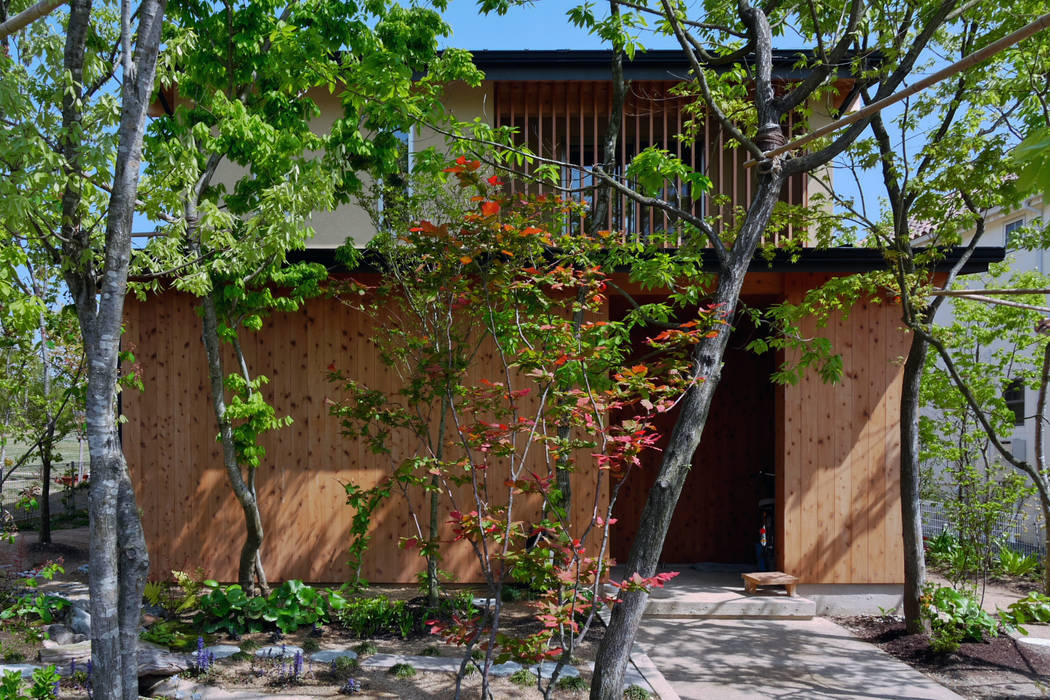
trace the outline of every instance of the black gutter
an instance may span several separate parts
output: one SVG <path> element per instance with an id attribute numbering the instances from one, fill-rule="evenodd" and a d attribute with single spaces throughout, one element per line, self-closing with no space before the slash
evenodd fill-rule
<path id="1" fill-rule="evenodd" d="M 794 253 L 778 249 L 770 260 L 757 254 L 749 267 L 749 271 L 782 273 L 799 272 L 813 272 L 853 274 L 885 269 L 886 263 L 881 251 L 876 249 L 849 247 L 820 249 L 806 248 Z M 318 263 L 335 272 L 377 273 L 382 271 L 382 263 L 379 257 L 366 251 L 358 264 L 351 268 L 337 260 L 335 249 L 314 248 L 289 253 L 288 261 L 292 263 L 301 262 Z M 1001 262 L 1005 257 L 1004 247 L 976 247 L 970 258 L 961 270 L 962 275 L 985 272 L 991 263 Z M 936 271 L 947 272 L 959 261 L 964 249 L 959 246 L 948 251 L 936 267 Z M 708 249 L 702 252 L 703 269 L 717 272 L 718 266 L 714 250 Z"/>

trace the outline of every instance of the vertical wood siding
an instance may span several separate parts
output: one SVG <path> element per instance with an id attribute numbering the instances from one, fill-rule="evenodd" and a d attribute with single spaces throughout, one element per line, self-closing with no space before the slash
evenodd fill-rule
<path id="1" fill-rule="evenodd" d="M 799 384 L 779 388 L 778 409 L 784 429 L 778 436 L 780 501 L 778 510 L 780 567 L 811 583 L 899 583 L 903 581 L 899 479 L 899 411 L 902 364 L 911 337 L 900 330 L 898 306 L 866 299 L 855 305 L 846 318 L 837 315 L 822 329 L 811 319 L 802 324 L 803 337 L 826 336 L 843 359 L 843 379 L 837 384 L 824 384 L 815 372 L 808 372 Z M 806 290 L 823 282 L 825 275 L 801 274 L 788 276 L 786 293 L 789 300 L 798 302 Z"/>
<path id="2" fill-rule="evenodd" d="M 267 453 L 258 470 L 258 490 L 265 531 L 263 559 L 273 580 L 345 581 L 351 573 L 346 564 L 352 515 L 340 482 L 352 481 L 368 489 L 390 473 L 394 464 L 413 450 L 407 436 L 395 436 L 393 455 L 375 455 L 359 442 L 343 436 L 337 419 L 329 416 L 326 400 L 336 394 L 325 378 L 330 364 L 374 388 L 390 392 L 398 385 L 396 377 L 383 366 L 371 340 L 374 328 L 364 316 L 331 299 L 314 299 L 298 314 L 275 314 L 260 333 L 246 333 L 243 339 L 249 368 L 271 380 L 262 390 L 280 415 L 292 415 L 294 424 L 265 438 Z M 191 297 L 171 292 L 140 302 L 129 298 L 124 348 L 135 354 L 135 362 L 124 369 L 137 371 L 145 391 L 127 390 L 122 396 L 122 412 L 130 418 L 122 430 L 122 441 L 135 484 L 151 556 L 153 578 L 165 578 L 171 569 L 192 570 L 199 566 L 218 580 L 235 580 L 244 518 L 230 490 L 216 438 L 217 430 L 211 406 L 200 326 Z M 400 538 L 414 535 L 410 511 L 402 495 L 396 492 L 373 515 L 370 546 L 361 575 L 375 582 L 410 582 L 422 567 L 417 551 L 399 548 Z M 479 571 L 472 551 L 443 525 L 444 559 L 441 566 L 463 580 L 478 580 Z M 574 523 L 589 524 L 595 505 L 605 508 L 593 482 L 582 475 L 574 479 Z M 518 497 L 515 518 L 537 520 L 538 500 Z M 506 475 L 492 474 L 497 499 Z M 494 356 L 481 354 L 480 366 L 496 367 Z M 414 507 L 421 513 L 425 496 L 414 494 Z M 462 508 L 469 494 L 462 488 L 456 495 Z M 440 519 L 446 522 L 449 508 L 443 502 Z M 481 368 L 468 381 L 477 382 L 485 371 Z"/>
<path id="3" fill-rule="evenodd" d="M 812 372 L 797 385 L 776 388 L 774 409 L 777 487 L 778 554 L 780 567 L 812 583 L 897 583 L 903 578 L 899 494 L 899 436 L 900 357 L 906 352 L 908 337 L 900 331 L 896 306 L 865 301 L 821 330 L 807 321 L 802 333 L 829 337 L 844 361 L 843 381 L 827 386 Z M 390 473 L 391 462 L 407 454 L 408 444 L 392 456 L 374 455 L 358 442 L 343 437 L 325 402 L 334 392 L 324 377 L 330 364 L 379 389 L 393 390 L 397 381 L 381 364 L 371 340 L 373 329 L 365 317 L 332 300 L 315 299 L 301 313 L 275 315 L 260 334 L 246 334 L 246 351 L 251 368 L 271 380 L 264 390 L 280 414 L 292 415 L 296 423 L 266 439 L 267 455 L 258 471 L 258 487 L 267 536 L 262 555 L 274 580 L 344 581 L 351 574 L 346 564 L 351 516 L 340 482 L 351 480 L 368 488 Z M 171 569 L 204 568 L 208 575 L 223 580 L 235 579 L 244 519 L 229 487 L 216 442 L 199 321 L 189 296 L 169 292 L 140 302 L 128 299 L 125 346 L 137 359 L 125 368 L 139 373 L 146 391 L 126 390 L 122 395 L 124 447 L 136 486 L 152 560 L 152 576 L 163 579 Z M 363 575 L 375 582 L 410 582 L 422 566 L 416 553 L 398 548 L 399 538 L 412 535 L 409 511 L 401 495 L 394 495 L 375 513 Z M 755 274 L 748 293 L 776 292 L 794 302 L 826 276 L 798 273 L 779 275 Z M 477 580 L 478 572 L 471 550 L 445 530 L 445 568 L 462 581 Z M 575 523 L 589 522 L 596 495 L 591 480 L 578 477 L 574 483 Z"/>

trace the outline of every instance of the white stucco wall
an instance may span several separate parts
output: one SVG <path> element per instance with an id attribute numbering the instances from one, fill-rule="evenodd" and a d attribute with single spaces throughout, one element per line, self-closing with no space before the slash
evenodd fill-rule
<path id="1" fill-rule="evenodd" d="M 1050 250 L 1016 250 L 1007 239 L 1006 227 L 1021 220 L 1026 226 L 1037 221 L 1050 222 L 1050 208 L 1039 195 L 1027 200 L 1022 206 L 1011 209 L 995 209 L 985 213 L 985 234 L 979 246 L 1006 246 L 1008 259 L 1014 272 L 1033 270 L 1050 274 Z M 1011 437 L 1011 444 L 1016 454 L 1021 450 L 1025 459 L 1032 460 L 1035 452 L 1035 418 L 1031 417 L 1022 425 L 1016 427 Z M 1028 514 L 1026 525 L 1028 532 L 1024 533 L 1024 541 L 1037 545 L 1042 543 L 1041 527 L 1038 509 L 1033 504 L 1026 510 Z M 935 319 L 937 325 L 947 325 L 954 321 L 952 302 L 948 300 L 939 311 Z M 1025 416 L 1032 416 L 1036 411 L 1037 390 L 1025 389 Z M 975 289 L 987 286 L 987 275 L 976 275 L 969 278 L 966 286 Z M 974 234 L 973 230 L 964 236 L 964 243 L 969 242 Z M 1050 436 L 1046 436 L 1045 447 L 1050 450 Z M 1045 305 L 1050 306 L 1050 295 L 1047 296 Z"/>

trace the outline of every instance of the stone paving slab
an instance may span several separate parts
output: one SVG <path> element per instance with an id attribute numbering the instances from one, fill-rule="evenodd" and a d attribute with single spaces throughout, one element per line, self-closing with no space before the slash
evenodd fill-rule
<path id="1" fill-rule="evenodd" d="M 764 698 L 803 698 L 815 700 L 850 698 L 925 700 L 960 700 L 958 695 L 872 645 L 857 639 L 842 627 L 824 618 L 808 620 L 736 620 L 702 619 L 689 620 L 645 618 L 637 640 L 675 692 L 683 699 L 738 700 Z"/>

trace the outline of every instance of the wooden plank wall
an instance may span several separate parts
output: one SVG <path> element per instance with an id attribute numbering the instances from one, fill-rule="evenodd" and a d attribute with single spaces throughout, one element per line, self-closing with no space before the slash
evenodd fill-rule
<path id="1" fill-rule="evenodd" d="M 365 316 L 331 299 L 314 299 L 300 313 L 274 315 L 260 334 L 245 334 L 245 351 L 252 370 L 271 379 L 264 391 L 280 415 L 291 415 L 296 422 L 265 440 L 267 454 L 258 470 L 258 489 L 266 536 L 262 555 L 272 580 L 345 581 L 350 573 L 346 563 L 352 514 L 340 482 L 352 481 L 369 488 L 390 472 L 392 461 L 404 457 L 410 447 L 406 443 L 393 455 L 376 455 L 342 435 L 337 420 L 328 415 L 326 400 L 334 391 L 325 378 L 329 364 L 376 388 L 390 390 L 397 378 L 383 366 L 370 339 L 373 330 Z M 133 368 L 140 375 L 146 391 L 128 390 L 122 394 L 122 411 L 129 419 L 122 429 L 123 444 L 135 485 L 150 551 L 152 577 L 165 578 L 171 569 L 191 570 L 199 566 L 217 580 L 235 580 L 243 532 L 243 516 L 229 486 L 218 448 L 199 321 L 190 296 L 171 292 L 140 302 L 129 298 L 126 308 L 127 329 L 122 345 L 136 356 Z M 411 582 L 422 565 L 417 553 L 398 548 L 399 538 L 412 535 L 409 510 L 403 497 L 394 494 L 373 517 L 372 542 L 361 574 L 374 582 Z M 464 581 L 478 579 L 478 568 L 471 549 L 445 529 L 441 538 L 447 543 L 442 567 Z M 596 496 L 594 482 L 581 476 L 574 481 L 575 523 L 589 523 Z M 536 508 L 536 502 L 517 510 L 517 517 L 528 519 Z M 501 485 L 505 476 L 493 475 L 493 482 Z M 443 506 L 442 521 L 446 520 L 448 508 Z"/>
<path id="2" fill-rule="evenodd" d="M 890 304 L 863 303 L 822 330 L 806 324 L 803 334 L 828 336 L 844 360 L 844 378 L 839 385 L 826 385 L 812 372 L 799 384 L 776 390 L 776 438 L 780 567 L 812 583 L 899 583 L 903 577 L 899 492 L 899 432 L 900 359 L 906 352 L 909 337 L 899 331 L 898 310 Z M 340 482 L 351 480 L 369 487 L 389 472 L 391 458 L 371 454 L 359 444 L 342 436 L 324 401 L 334 392 L 324 377 L 331 363 L 379 388 L 392 389 L 395 379 L 381 364 L 370 340 L 372 329 L 364 317 L 333 300 L 312 300 L 302 313 L 276 315 L 261 334 L 247 336 L 246 354 L 254 370 L 271 378 L 265 392 L 280 413 L 292 415 L 296 423 L 267 440 L 268 455 L 259 470 L 259 490 L 267 536 L 263 555 L 273 579 L 296 578 L 314 581 L 343 581 L 350 574 L 345 563 L 351 516 Z M 190 297 L 168 292 L 143 302 L 128 300 L 124 347 L 132 352 L 146 391 L 126 390 L 122 397 L 124 447 L 135 483 L 150 548 L 153 577 L 165 577 L 170 569 L 204 568 L 210 577 L 234 580 L 244 524 L 220 460 L 199 325 Z M 408 509 L 402 497 L 393 497 L 373 517 L 373 540 L 362 575 L 375 582 L 407 582 L 421 567 L 415 554 L 397 548 L 399 537 L 411 535 Z M 448 544 L 443 567 L 465 581 L 478 576 L 472 554 L 463 543 Z M 784 297 L 797 301 L 805 290 L 824 281 L 822 275 L 795 273 L 783 276 Z M 577 523 L 588 522 L 595 497 L 593 484 L 580 477 L 574 485 Z M 764 286 L 779 288 L 779 275 L 759 275 Z"/>
<path id="3" fill-rule="evenodd" d="M 782 427 L 778 433 L 778 481 L 779 567 L 809 583 L 900 583 L 904 580 L 899 487 L 899 408 L 903 360 L 911 338 L 900 329 L 899 310 L 895 305 L 864 300 L 856 305 L 845 320 L 837 314 L 825 328 L 817 328 L 813 319 L 802 324 L 803 337 L 827 336 L 845 364 L 840 384 L 824 384 L 815 372 L 808 372 L 799 384 L 780 388 L 776 405 Z M 789 275 L 785 288 L 787 299 L 798 302 L 806 290 L 822 283 L 827 276 L 814 274 Z"/>

